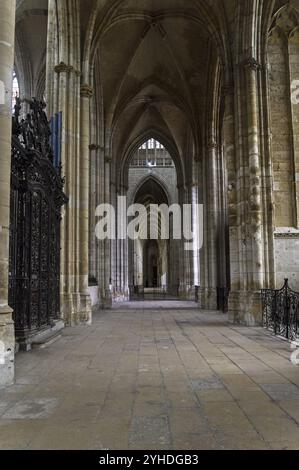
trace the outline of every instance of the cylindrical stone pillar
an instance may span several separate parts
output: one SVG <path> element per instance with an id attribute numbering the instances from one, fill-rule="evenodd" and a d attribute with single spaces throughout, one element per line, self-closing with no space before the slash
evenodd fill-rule
<path id="1" fill-rule="evenodd" d="M 12 318 L 12 311 L 8 304 L 8 281 L 9 259 L 9 234 L 10 212 L 10 188 L 11 166 L 11 125 L 12 97 L 12 80 L 14 57 L 15 8 L 15 0 L 2 0 L 0 3 L 0 387 L 12 383 L 14 375 L 14 328 Z"/>
<path id="2" fill-rule="evenodd" d="M 111 308 L 112 304 L 112 298 L 111 285 L 112 281 L 111 276 L 111 240 L 107 239 L 105 241 L 105 261 L 104 259 L 105 267 L 105 290 L 103 304 L 104 308 Z M 105 204 L 111 204 L 111 189 L 110 185 L 111 167 L 111 161 L 110 157 L 106 157 L 105 160 Z"/>
<path id="3" fill-rule="evenodd" d="M 248 107 L 248 127 L 249 131 L 248 138 L 250 189 L 250 212 L 252 255 L 252 287 L 253 291 L 258 291 L 263 288 L 263 257 L 262 234 L 261 189 L 261 167 L 259 145 L 259 136 L 258 111 L 259 113 L 257 98 L 257 72 L 260 66 L 252 60 L 245 64 L 247 73 Z"/>
<path id="4" fill-rule="evenodd" d="M 89 261 L 89 210 L 90 172 L 89 174 L 90 166 L 90 100 L 93 95 L 93 88 L 87 84 L 81 86 L 80 94 L 81 98 L 81 122 L 80 147 L 81 151 L 80 160 L 80 217 L 79 250 L 79 281 L 80 303 L 83 307 L 83 316 L 86 318 L 80 318 L 88 323 L 91 323 L 91 304 L 88 289 Z"/>

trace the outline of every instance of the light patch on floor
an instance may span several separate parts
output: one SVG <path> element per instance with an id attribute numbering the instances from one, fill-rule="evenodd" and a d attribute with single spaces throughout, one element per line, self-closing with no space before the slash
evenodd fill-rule
<path id="1" fill-rule="evenodd" d="M 28 400 L 20 402 L 15 405 L 7 410 L 2 417 L 2 419 L 13 420 L 28 420 L 43 419 L 49 417 L 53 413 L 54 409 L 58 406 L 59 400 L 54 398 L 48 399 L 42 399 Z"/>

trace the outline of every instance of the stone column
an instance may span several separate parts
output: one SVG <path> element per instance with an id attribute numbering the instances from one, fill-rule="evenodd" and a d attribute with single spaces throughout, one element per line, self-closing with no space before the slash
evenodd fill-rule
<path id="1" fill-rule="evenodd" d="M 220 182 L 218 176 L 217 158 L 219 150 L 219 144 L 215 140 L 211 139 L 207 147 L 208 153 L 209 183 L 208 192 L 209 198 L 208 206 L 209 232 L 208 236 L 209 256 L 209 271 L 208 275 L 209 283 L 209 309 L 213 310 L 217 310 L 217 273 L 219 262 L 217 258 L 217 238 L 219 235 L 219 212 L 218 191 Z"/>
<path id="2" fill-rule="evenodd" d="M 89 113 L 90 99 L 93 90 L 87 85 L 80 86 L 80 80 L 81 72 L 72 66 L 61 62 L 54 67 L 55 79 L 57 83 L 57 103 L 52 104 L 53 111 L 62 112 L 62 132 L 61 153 L 62 173 L 65 178 L 65 191 L 69 199 L 68 203 L 65 207 L 61 233 L 61 311 L 63 320 L 68 324 L 91 323 L 91 306 L 88 291 L 88 276 L 89 198 L 89 160 L 90 156 L 89 143 Z M 48 95 L 50 103 L 53 97 Z"/>
<path id="3" fill-rule="evenodd" d="M 218 144 L 211 138 L 206 145 L 207 155 L 205 169 L 205 181 L 203 182 L 205 186 L 205 191 L 204 212 L 205 216 L 204 225 L 204 245 L 203 249 L 205 258 L 205 273 L 200 291 L 201 299 L 201 304 L 204 309 L 215 310 L 217 309 L 217 245 L 218 206 L 218 185 L 217 158 Z"/>
<path id="4" fill-rule="evenodd" d="M 259 144 L 258 106 L 257 95 L 257 72 L 260 67 L 254 60 L 250 60 L 245 64 L 246 76 L 247 74 L 248 100 L 248 140 L 249 168 L 250 202 L 250 214 L 252 249 L 252 287 L 254 291 L 260 290 L 263 286 L 263 268 L 262 225 L 261 200 L 261 168 Z"/>
<path id="5" fill-rule="evenodd" d="M 199 218 L 199 214 L 197 210 L 199 204 L 198 189 L 198 184 L 193 184 L 191 188 L 192 198 L 192 217 L 193 229 L 196 234 L 196 239 L 194 242 L 194 249 L 192 258 L 193 274 L 193 286 L 200 286 L 200 260 L 199 253 L 201 248 L 198 243 L 199 241 L 199 233 L 202 229 L 201 224 L 204 222 Z"/>
<path id="6" fill-rule="evenodd" d="M 103 307 L 107 309 L 111 308 L 112 304 L 112 293 L 110 289 L 111 279 L 111 240 L 107 239 L 105 241 L 104 249 L 105 257 L 104 261 L 105 273 L 105 289 L 103 303 Z M 105 204 L 111 204 L 111 190 L 110 186 L 111 164 L 111 157 L 105 157 Z"/>
<path id="7" fill-rule="evenodd" d="M 230 85 L 223 87 L 223 95 L 225 103 L 225 112 L 223 128 L 224 150 L 224 155 L 227 172 L 227 185 L 228 211 L 230 235 L 231 245 L 232 251 L 236 251 L 237 239 L 236 235 L 237 219 L 237 202 L 236 173 L 235 140 L 234 100 L 234 88 Z M 238 273 L 238 267 L 232 264 L 231 282 L 232 288 L 238 290 L 239 288 L 238 278 L 234 272 Z M 231 243 L 233 239 L 235 243 Z"/>
<path id="8" fill-rule="evenodd" d="M 97 287 L 88 288 L 89 292 L 93 291 L 92 306 L 92 310 L 93 312 L 100 308 L 100 280 L 98 275 L 99 261 L 99 257 L 98 246 L 99 240 L 97 240 L 95 231 L 96 227 L 96 210 L 97 204 L 98 176 L 99 152 L 100 146 L 96 144 L 90 144 L 89 148 L 90 154 L 90 186 L 89 209 L 89 275 L 97 279 Z M 94 134 L 93 138 L 97 137 Z"/>
<path id="9" fill-rule="evenodd" d="M 179 296 L 181 299 L 188 300 L 189 298 L 189 293 L 191 289 L 191 258 L 189 254 L 193 252 L 185 249 L 185 243 L 186 241 L 183 236 L 180 245 L 181 251 L 180 249 L 181 257 L 180 255 L 181 265 L 179 275 Z M 183 210 L 184 204 L 189 204 L 189 196 L 190 188 L 188 187 L 182 186 L 178 188 L 179 190 L 179 201 L 183 215 Z M 184 233 L 184 221 L 182 216 L 182 236 Z"/>
<path id="10" fill-rule="evenodd" d="M 127 249 L 128 245 L 127 234 L 127 220 L 126 216 L 127 210 L 127 205 L 124 200 L 117 199 L 117 236 L 121 238 L 117 240 L 117 286 L 119 293 L 120 297 L 124 300 L 128 298 L 128 264 L 127 255 L 128 257 Z M 124 197 L 127 191 L 122 184 L 119 189 L 118 196 Z"/>
<path id="11" fill-rule="evenodd" d="M 112 291 L 112 299 L 115 300 L 119 297 L 120 293 L 118 287 L 118 281 L 117 276 L 118 274 L 117 259 L 119 255 L 119 245 L 117 237 L 117 223 L 115 227 L 116 233 L 116 239 L 112 240 L 110 244 L 111 248 L 111 253 L 110 257 L 111 261 L 110 265 L 111 265 L 111 276 L 112 283 L 111 281 Z M 116 217 L 117 219 L 117 214 L 118 210 L 117 205 L 117 200 L 116 187 L 113 175 L 111 173 L 110 190 L 111 190 L 110 194 L 110 198 L 111 204 L 114 209 Z"/>
<path id="12" fill-rule="evenodd" d="M 80 91 L 81 101 L 80 112 L 81 121 L 80 130 L 80 155 L 79 159 L 80 167 L 79 173 L 80 177 L 79 184 L 80 190 L 80 199 L 79 215 L 80 225 L 79 240 L 79 273 L 80 311 L 80 321 L 91 323 L 91 304 L 88 289 L 89 263 L 89 206 L 90 176 L 89 172 L 90 166 L 90 100 L 93 95 L 93 88 L 87 84 L 83 84 Z"/>
<path id="13" fill-rule="evenodd" d="M 259 117 L 259 97 L 258 74 L 261 67 L 254 58 L 250 57 L 242 62 L 236 71 L 237 94 L 236 99 L 238 103 L 236 110 L 238 117 L 236 121 L 238 133 L 236 140 L 238 147 L 238 157 L 236 161 L 237 217 L 237 241 L 234 252 L 231 247 L 231 256 L 236 256 L 234 262 L 236 269 L 232 273 L 232 291 L 230 296 L 229 311 L 230 320 L 239 323 L 251 326 L 261 323 L 261 312 L 260 291 L 263 287 L 265 266 L 264 259 L 264 242 L 262 222 L 262 182 L 260 141 L 261 137 L 261 131 Z M 233 212 L 230 212 L 230 221 L 234 221 Z"/>
<path id="14" fill-rule="evenodd" d="M 11 166 L 11 121 L 12 77 L 14 58 L 15 7 L 15 0 L 2 0 L 0 3 L 0 156 L 0 264 L 0 386 L 8 385 L 13 382 L 14 374 L 14 327 L 12 319 L 12 311 L 8 304 L 8 280 L 9 258 L 9 234 L 10 212 L 10 188 Z"/>
<path id="15" fill-rule="evenodd" d="M 250 282 L 247 286 L 248 292 L 245 301 L 246 307 L 243 316 L 245 323 L 249 325 L 260 323 L 261 319 L 261 311 L 260 292 L 263 287 L 264 278 L 263 271 L 264 266 L 263 251 L 262 212 L 262 194 L 261 167 L 259 141 L 260 137 L 258 115 L 259 111 L 258 102 L 258 98 L 257 75 L 261 67 L 252 57 L 244 63 L 245 70 L 247 94 L 246 98 L 248 105 L 247 111 L 248 141 L 249 197 L 249 233 L 250 239 L 246 239 L 247 252 L 247 256 L 251 261 L 251 278 Z"/>
<path id="16" fill-rule="evenodd" d="M 99 286 L 101 307 L 103 305 L 105 294 L 105 240 L 96 240 L 97 262 L 97 274 Z M 105 176 L 104 147 L 101 147 L 98 154 L 96 179 L 96 206 L 105 202 Z M 98 219 L 95 220 L 98 222 Z"/>
<path id="17" fill-rule="evenodd" d="M 97 170 L 98 148 L 97 144 L 92 144 L 89 146 L 90 156 L 90 192 L 89 203 L 90 201 L 89 210 L 89 274 L 97 278 L 97 256 L 96 243 L 95 230 L 96 220 L 95 213 L 97 205 L 96 199 L 97 183 Z"/>
<path id="18" fill-rule="evenodd" d="M 238 315 L 239 305 L 240 281 L 240 250 L 239 239 L 240 241 L 238 222 L 238 211 L 240 196 L 240 189 L 238 192 L 236 158 L 235 131 L 235 118 L 234 95 L 234 89 L 233 85 L 229 83 L 224 86 L 222 90 L 225 107 L 225 111 L 223 129 L 224 153 L 224 157 L 227 170 L 227 194 L 229 237 L 229 259 L 230 267 L 228 283 L 230 288 L 229 305 L 230 315 L 232 319 Z"/>
<path id="19" fill-rule="evenodd" d="M 290 78 L 291 96 L 292 118 L 293 142 L 293 147 L 295 178 L 295 220 L 296 228 L 299 229 L 299 30 L 297 27 L 290 36 L 289 41 L 289 56 Z"/>
<path id="20" fill-rule="evenodd" d="M 61 311 L 62 319 L 68 324 L 73 324 L 78 322 L 77 296 L 78 288 L 78 284 L 76 274 L 77 270 L 75 254 L 78 237 L 77 230 L 78 225 L 77 206 L 77 183 L 75 171 L 77 156 L 76 145 L 77 147 L 77 137 L 73 131 L 73 129 L 76 124 L 80 98 L 79 93 L 79 78 L 75 72 L 74 68 L 62 62 L 61 62 L 54 67 L 54 73 L 55 87 L 57 91 L 57 102 L 51 103 L 54 97 L 49 95 L 47 98 L 50 104 L 49 108 L 54 112 L 62 112 L 62 128 L 61 157 L 62 173 L 65 178 L 65 192 L 69 199 L 67 204 L 64 209 L 64 216 L 62 220 L 61 233 Z"/>

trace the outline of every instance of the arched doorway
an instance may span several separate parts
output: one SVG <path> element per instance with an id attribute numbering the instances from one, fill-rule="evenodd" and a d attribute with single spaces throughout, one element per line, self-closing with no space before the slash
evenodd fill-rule
<path id="1" fill-rule="evenodd" d="M 144 222 L 147 234 L 135 240 L 128 240 L 128 268 L 130 292 L 141 292 L 146 297 L 165 298 L 168 293 L 179 290 L 177 284 L 179 264 L 178 257 L 171 257 L 170 253 L 173 247 L 174 243 L 179 244 L 179 240 L 173 241 L 172 236 L 172 217 L 169 218 L 169 238 L 164 238 L 162 231 L 162 217 L 160 213 L 154 223 L 151 217 L 151 207 L 164 205 L 168 207 L 174 203 L 178 203 L 177 178 L 175 165 L 167 149 L 158 141 L 152 138 L 141 145 L 132 157 L 129 169 L 129 179 L 128 204 L 138 204 L 145 208 L 146 214 Z"/>
<path id="2" fill-rule="evenodd" d="M 159 262 L 158 264 L 159 258 L 159 246 L 157 240 L 147 240 L 144 245 L 143 255 L 144 275 L 144 280 L 143 285 L 147 288 L 156 288 L 160 286 L 160 281 L 161 281 L 160 277 Z"/>
<path id="3" fill-rule="evenodd" d="M 141 184 L 137 192 L 134 200 L 134 204 L 140 204 L 145 208 L 147 215 L 147 220 L 143 223 L 147 223 L 147 229 L 146 237 L 139 238 L 135 241 L 129 240 L 129 259 L 134 260 L 133 266 L 129 264 L 129 273 L 133 272 L 133 285 L 138 285 L 147 288 L 155 288 L 159 287 L 168 288 L 169 272 L 171 268 L 169 261 L 170 239 L 166 240 L 161 238 L 161 222 L 158 218 L 158 224 L 154 227 L 150 215 L 150 209 L 152 205 L 160 206 L 162 203 L 168 206 L 169 201 L 164 189 L 155 177 L 147 177 Z M 133 258 L 130 253 L 133 249 Z"/>

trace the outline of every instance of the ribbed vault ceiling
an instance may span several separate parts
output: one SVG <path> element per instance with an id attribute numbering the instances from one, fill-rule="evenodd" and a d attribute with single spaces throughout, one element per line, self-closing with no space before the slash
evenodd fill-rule
<path id="1" fill-rule="evenodd" d="M 48 0 L 18 0 L 16 4 L 16 40 L 15 65 L 20 79 L 21 91 L 26 95 L 36 95 L 38 91 L 38 81 L 42 80 L 42 87 L 44 87 L 44 82 L 46 63 L 47 29 Z"/>
<path id="2" fill-rule="evenodd" d="M 128 0 L 121 2 L 110 14 L 109 20 L 103 20 L 103 12 L 98 18 L 95 30 L 99 68 L 103 97 L 106 128 L 112 133 L 113 152 L 116 156 L 121 155 L 130 143 L 150 129 L 156 130 L 171 139 L 180 155 L 185 154 L 189 145 L 193 150 L 200 131 L 200 124 L 204 118 L 206 104 L 207 90 L 211 83 L 211 74 L 215 75 L 216 66 L 219 55 L 219 47 L 206 24 L 209 19 L 203 17 L 196 1 L 170 0 Z"/>
<path id="3" fill-rule="evenodd" d="M 207 113 L 212 104 L 208 101 L 213 88 L 217 66 L 228 69 L 235 35 L 235 25 L 234 21 L 240 0 L 74 0 L 73 5 L 79 5 L 81 34 L 82 58 L 96 64 L 95 75 L 102 98 L 106 140 L 111 139 L 111 152 L 116 159 L 125 154 L 130 145 L 150 133 L 165 136 L 182 160 L 187 154 L 198 152 L 205 135 L 204 123 L 208 120 Z M 47 25 L 48 0 L 17 0 L 17 60 L 33 83 L 44 73 Z M 274 12 L 286 4 L 288 0 L 276 0 Z M 299 0 L 290 0 L 289 4 L 295 7 Z M 85 53 L 86 49 L 91 50 L 86 58 Z"/>

